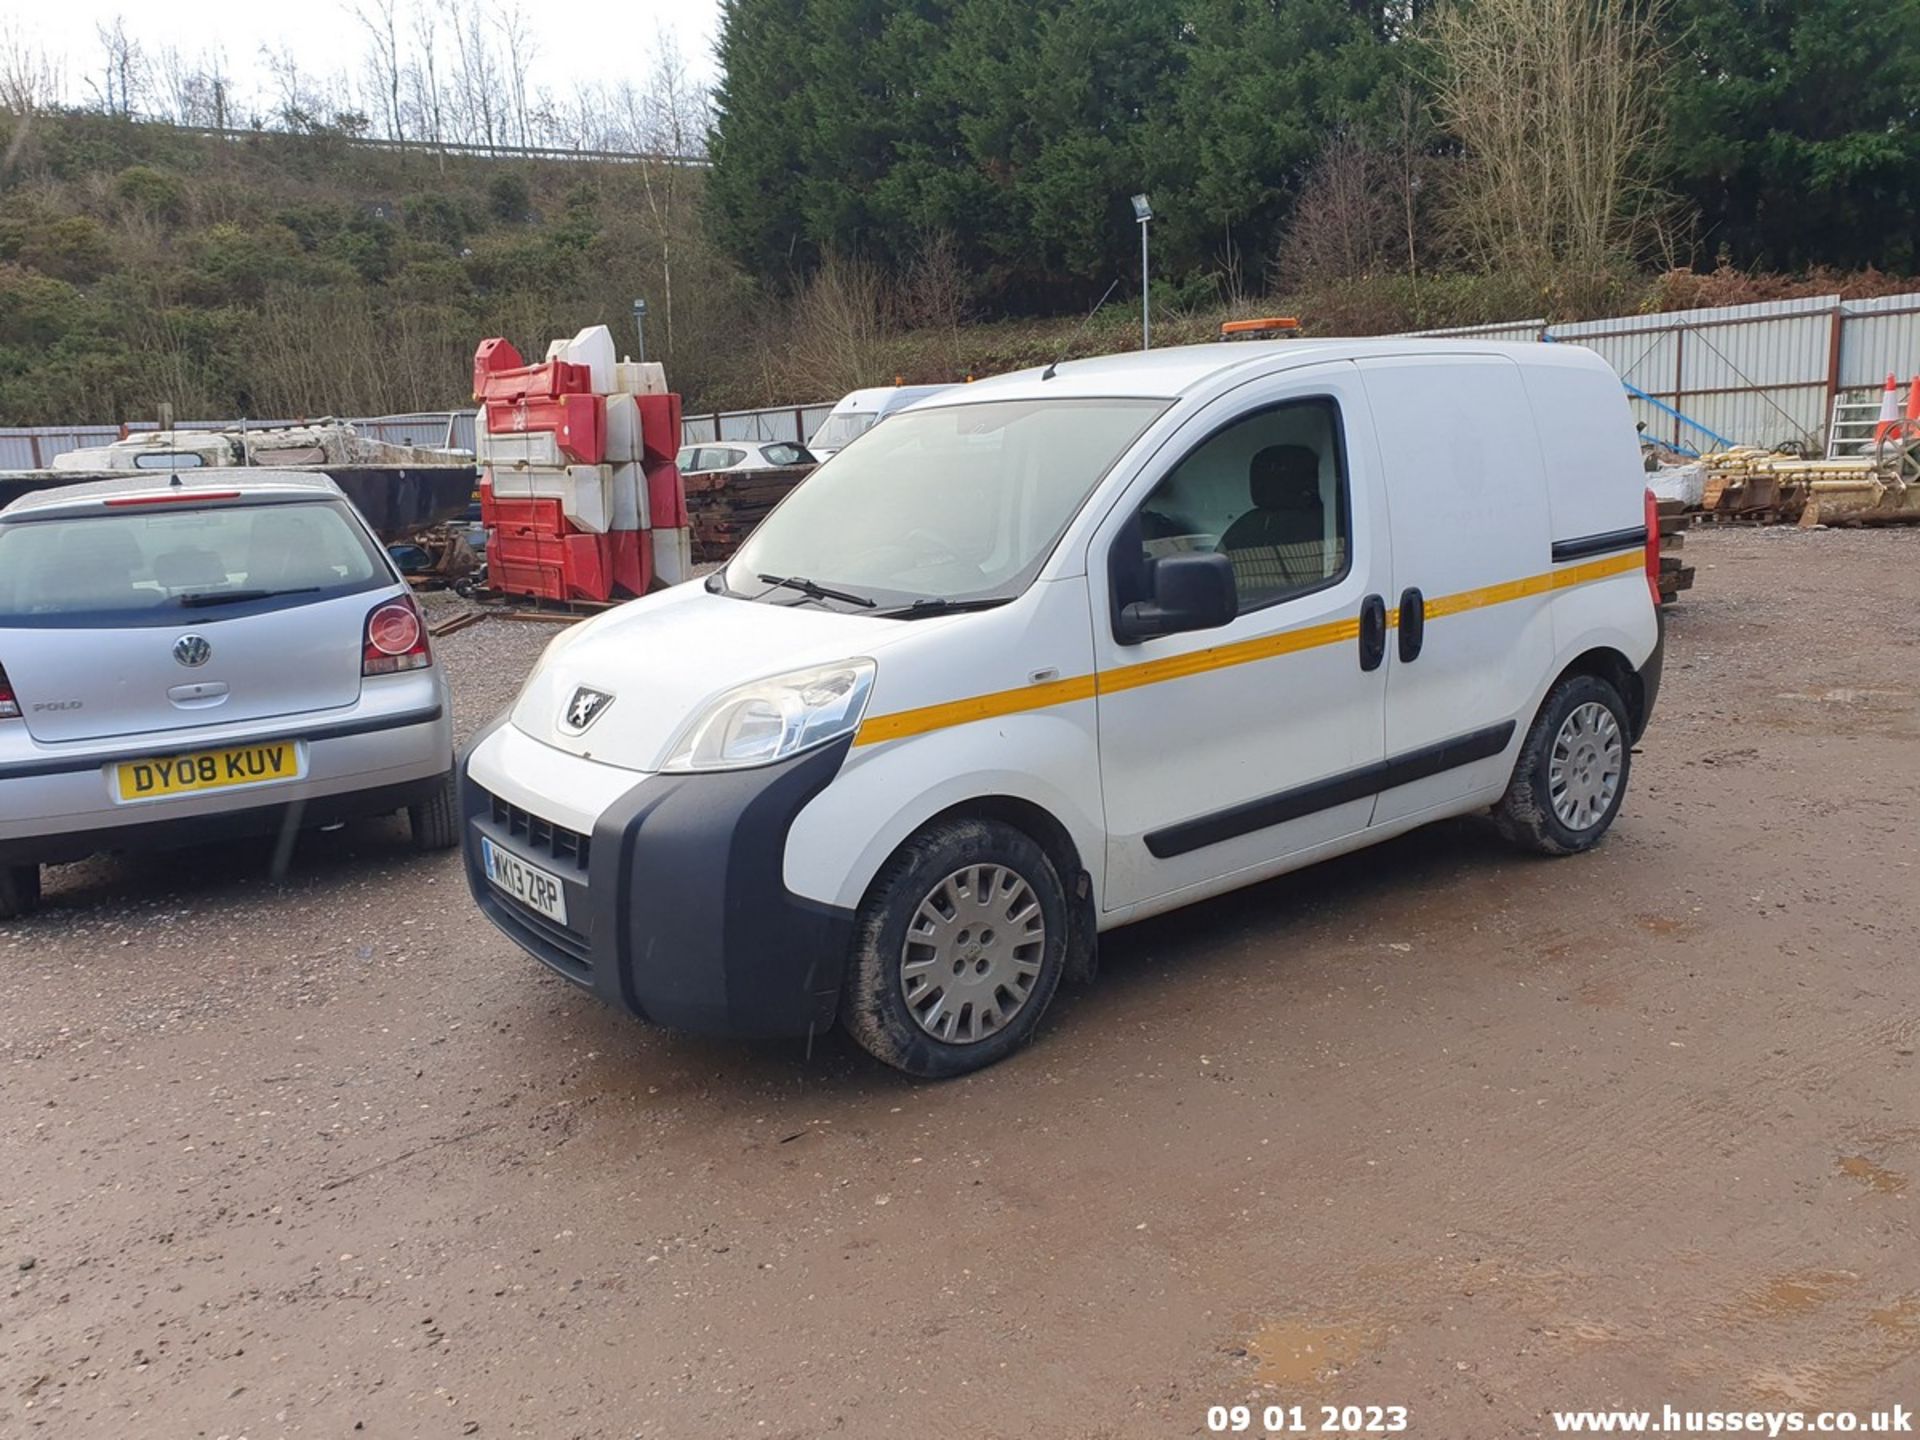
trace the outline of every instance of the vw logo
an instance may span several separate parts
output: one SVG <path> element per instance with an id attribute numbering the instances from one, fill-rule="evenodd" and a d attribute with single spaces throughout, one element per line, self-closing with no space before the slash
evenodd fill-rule
<path id="1" fill-rule="evenodd" d="M 563 715 L 563 723 L 567 729 L 577 733 L 586 730 L 613 700 L 614 696 L 583 686 L 576 689 L 567 705 Z"/>
<path id="2" fill-rule="evenodd" d="M 172 648 L 173 657 L 181 666 L 196 667 L 206 664 L 213 652 L 210 642 L 199 634 L 186 634 L 177 639 Z"/>

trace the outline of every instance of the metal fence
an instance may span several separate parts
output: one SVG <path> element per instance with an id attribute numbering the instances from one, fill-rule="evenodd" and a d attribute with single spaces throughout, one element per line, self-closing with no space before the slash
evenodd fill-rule
<path id="1" fill-rule="evenodd" d="M 1862 300 L 1826 296 L 1554 325 L 1538 320 L 1416 333 L 1501 340 L 1536 340 L 1586 345 L 1607 359 L 1629 389 L 1631 407 L 1650 435 L 1692 450 L 1727 444 L 1798 446 L 1815 453 L 1825 448 L 1836 401 L 1873 398 L 1889 373 L 1904 378 L 1920 371 L 1920 292 Z"/>
<path id="2" fill-rule="evenodd" d="M 681 444 L 706 443 L 722 440 L 771 441 L 804 441 L 830 413 L 831 403 L 684 416 Z M 55 456 L 71 450 L 109 445 L 124 435 L 158 428 L 156 422 L 142 421 L 125 426 L 91 425 L 0 428 L 0 470 L 39 469 L 48 467 Z M 472 451 L 475 443 L 475 411 L 462 410 L 390 416 L 349 418 L 348 423 L 370 438 L 425 448 Z M 177 430 L 255 430 L 300 423 L 296 421 L 249 420 L 241 421 L 176 421 Z"/>
<path id="3" fill-rule="evenodd" d="M 1651 436 L 1695 451 L 1725 444 L 1798 445 L 1813 453 L 1824 449 L 1836 401 L 1872 399 L 1890 372 L 1903 378 L 1920 371 L 1920 292 L 1863 300 L 1827 296 L 1553 325 L 1539 319 L 1418 332 L 1420 336 L 1571 343 L 1589 346 L 1609 361 L 1627 387 L 1632 408 Z M 824 402 L 684 416 L 682 444 L 724 441 L 805 441 L 832 408 Z M 0 469 L 42 468 L 64 450 L 109 444 L 123 432 L 112 426 L 51 426 L 0 430 Z M 375 438 L 434 448 L 473 449 L 473 411 L 361 418 L 350 422 Z M 178 429 L 260 428 L 289 422 L 183 422 Z"/>

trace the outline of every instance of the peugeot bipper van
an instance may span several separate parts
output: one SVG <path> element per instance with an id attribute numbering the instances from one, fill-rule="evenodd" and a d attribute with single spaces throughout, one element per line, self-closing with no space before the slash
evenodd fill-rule
<path id="1" fill-rule="evenodd" d="M 1098 933 L 1449 817 L 1482 811 L 1525 849 L 1566 856 L 1598 843 L 1618 812 L 1661 677 L 1657 536 L 1623 389 L 1603 360 L 1577 347 L 1408 340 L 1300 341 L 1283 346 L 1212 345 L 1066 362 L 975 384 L 898 414 L 796 487 L 720 571 L 579 624 L 552 643 L 512 705 L 464 757 L 465 857 L 477 903 L 520 947 L 615 1007 L 664 1026 L 746 1035 L 805 1035 L 839 1022 L 879 1059 L 919 1076 L 953 1076 L 999 1060 L 1032 1035 L 1063 976 L 1091 974 Z"/>
<path id="2" fill-rule="evenodd" d="M 808 439 L 807 447 L 816 460 L 824 461 L 894 413 L 951 387 L 943 385 L 896 385 L 855 390 L 842 397 L 832 408 L 827 417 Z"/>

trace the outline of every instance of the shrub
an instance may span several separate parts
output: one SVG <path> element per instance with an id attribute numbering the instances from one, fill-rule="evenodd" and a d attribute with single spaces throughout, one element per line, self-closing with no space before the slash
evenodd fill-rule
<path id="1" fill-rule="evenodd" d="M 135 165 L 122 170 L 115 181 L 115 193 L 123 205 L 136 214 L 171 225 L 180 223 L 186 213 L 186 192 L 184 184 L 178 179 L 147 166 Z"/>
<path id="2" fill-rule="evenodd" d="M 72 215 L 64 217 L 39 219 L 30 222 L 19 246 L 18 258 L 24 264 L 48 276 L 77 283 L 90 283 L 111 269 L 113 262 L 108 235 L 98 222 L 87 216 Z"/>

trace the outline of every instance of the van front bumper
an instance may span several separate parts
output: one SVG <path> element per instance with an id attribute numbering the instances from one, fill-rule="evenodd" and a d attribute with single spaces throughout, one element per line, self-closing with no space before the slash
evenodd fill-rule
<path id="1" fill-rule="evenodd" d="M 801 810 L 833 780 L 851 744 L 850 738 L 774 765 L 749 770 L 642 777 L 600 814 L 589 835 L 565 828 L 485 787 L 473 777 L 472 757 L 502 722 L 496 722 L 471 745 L 461 764 L 465 869 L 475 902 L 510 939 L 556 972 L 634 1017 L 672 1029 L 733 1036 L 797 1036 L 828 1028 L 834 1022 L 853 929 L 853 912 L 795 895 L 785 887 L 782 870 L 789 829 Z M 481 838 L 560 878 L 568 922 L 561 926 L 492 886 L 482 868 Z"/>

